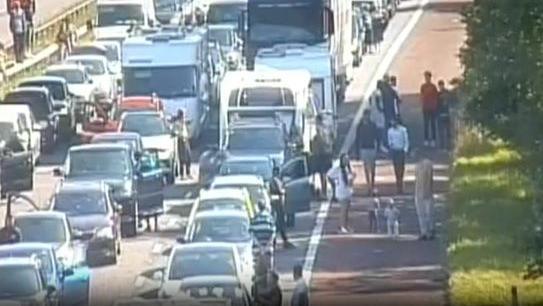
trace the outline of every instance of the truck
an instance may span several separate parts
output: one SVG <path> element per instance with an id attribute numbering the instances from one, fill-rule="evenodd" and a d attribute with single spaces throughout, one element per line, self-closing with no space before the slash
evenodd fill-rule
<path id="1" fill-rule="evenodd" d="M 208 44 L 206 32 L 200 29 L 179 28 L 175 31 L 164 28 L 153 33 L 133 36 L 126 39 L 122 46 L 123 95 L 127 97 L 132 96 L 151 96 L 155 94 L 162 100 L 165 114 L 167 118 L 177 115 L 178 110 L 183 110 L 186 118 L 191 139 L 198 138 L 204 126 L 209 110 L 210 93 L 208 55 Z"/>
<path id="2" fill-rule="evenodd" d="M 254 61 L 258 51 L 264 48 L 271 48 L 281 45 L 303 45 L 309 47 L 306 52 L 324 52 L 332 55 L 338 102 L 343 101 L 346 88 L 353 72 L 352 36 L 352 5 L 350 1 L 340 0 L 248 0 L 246 18 L 241 18 L 239 27 L 246 30 L 243 38 L 245 45 L 244 49 L 248 70 L 254 69 Z"/>

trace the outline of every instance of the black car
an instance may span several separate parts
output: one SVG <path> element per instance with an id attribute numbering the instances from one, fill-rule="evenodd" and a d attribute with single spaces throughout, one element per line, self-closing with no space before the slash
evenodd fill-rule
<path id="1" fill-rule="evenodd" d="M 43 87 L 25 87 L 23 88 L 17 88 L 6 94 L 2 103 L 7 104 L 24 104 L 29 105 L 33 115 L 37 122 L 33 128 L 35 130 L 39 130 L 41 135 L 41 149 L 50 153 L 54 148 L 57 139 L 59 128 L 59 115 L 54 109 L 53 98 L 49 90 Z"/>
<path id="2" fill-rule="evenodd" d="M 64 169 L 55 169 L 55 175 L 64 177 L 64 182 L 104 181 L 111 187 L 114 200 L 122 206 L 121 223 L 121 234 L 126 237 L 132 237 L 137 234 L 138 218 L 153 215 L 157 215 L 163 213 L 163 175 L 155 155 L 145 154 L 141 157 L 140 163 L 134 165 L 130 147 L 125 144 L 116 144 L 106 143 L 104 144 L 88 144 L 71 147 L 67 155 Z"/>
<path id="3" fill-rule="evenodd" d="M 12 122 L 0 122 L 0 193 L 3 198 L 7 192 L 17 192 L 31 190 L 33 189 L 33 175 L 34 167 L 32 153 L 28 147 L 23 146 L 17 136 L 16 127 Z"/>
<path id="4" fill-rule="evenodd" d="M 126 132 L 109 132 L 97 134 L 91 139 L 91 143 L 121 143 L 129 145 L 133 152 L 134 160 L 135 164 L 139 163 L 140 159 L 144 152 L 143 145 L 141 137 L 138 133 Z"/>
<path id="5" fill-rule="evenodd" d="M 100 181 L 94 182 L 91 181 L 83 183 L 79 182 L 73 183 L 61 183 L 58 187 L 50 202 L 50 210 L 64 212 L 68 218 L 72 231 L 86 242 L 86 259 L 88 264 L 92 266 L 100 264 L 116 264 L 118 256 L 121 250 L 120 217 L 121 207 L 114 203 L 108 185 Z"/>

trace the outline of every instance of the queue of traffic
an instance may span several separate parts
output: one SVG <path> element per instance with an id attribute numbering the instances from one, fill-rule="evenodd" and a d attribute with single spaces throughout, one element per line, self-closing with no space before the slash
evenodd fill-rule
<path id="1" fill-rule="evenodd" d="M 359 65 L 364 54 L 364 18 L 371 17 L 386 23 L 395 10 L 395 1 L 377 0 L 347 2 L 339 0 L 300 0 L 295 3 L 285 0 L 194 0 L 181 3 L 171 0 L 99 0 L 94 42 L 78 45 L 66 59 L 45 69 L 43 75 L 22 80 L 0 103 L 1 174 L 0 189 L 3 196 L 33 189 L 33 172 L 42 154 L 52 152 L 60 141 L 78 142 L 68 149 L 64 165 L 54 170 L 54 175 L 62 178 L 45 210 L 13 216 L 13 223 L 20 232 L 21 243 L 0 247 L 0 275 L 16 269 L 29 269 L 38 275 L 40 297 L 52 305 L 79 303 L 89 305 L 89 266 L 117 263 L 123 239 L 137 236 L 145 219 L 150 230 L 150 220 L 164 214 L 164 186 L 175 184 L 180 165 L 179 134 L 172 119 L 182 110 L 188 139 L 197 146 L 203 134 L 213 134 L 215 139 L 210 147 L 200 148 L 198 182 L 200 189 L 184 228 L 173 246 L 163 254 L 170 259 L 152 277 L 159 282 L 156 299 L 225 299 L 236 305 L 253 305 L 255 298 L 252 290 L 258 264 L 266 255 L 267 269 L 272 269 L 275 249 L 275 234 L 265 246 L 256 242 L 252 222 L 260 211 L 272 211 L 273 205 L 283 205 L 289 225 L 294 225 L 296 213 L 310 210 L 314 194 L 311 175 L 310 143 L 319 128 L 332 146 L 337 135 L 337 111 L 355 67 Z M 271 195 L 270 182 L 278 178 L 283 184 L 282 196 Z M 220 297 L 213 288 L 221 288 Z"/>

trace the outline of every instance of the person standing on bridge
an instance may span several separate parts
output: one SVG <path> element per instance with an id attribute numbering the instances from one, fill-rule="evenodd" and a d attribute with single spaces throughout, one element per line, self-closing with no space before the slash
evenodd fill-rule
<path id="1" fill-rule="evenodd" d="M 25 58 L 25 37 L 27 29 L 27 23 L 25 14 L 22 9 L 19 1 L 14 1 L 11 8 L 10 15 L 10 21 L 9 23 L 13 38 L 14 50 L 16 61 L 18 63 L 22 63 Z"/>
<path id="2" fill-rule="evenodd" d="M 409 138 L 407 128 L 400 123 L 400 118 L 392 121 L 391 126 L 388 131 L 388 138 L 389 150 L 393 164 L 396 180 L 397 193 L 402 195 L 403 191 L 403 183 L 405 168 L 405 162 L 406 156 L 409 150 Z"/>
<path id="3" fill-rule="evenodd" d="M 34 42 L 34 16 L 36 9 L 36 5 L 34 0 L 21 0 L 21 6 L 24 11 L 26 19 L 27 24 L 27 28 L 25 33 L 26 55 L 31 56 L 32 49 Z"/>

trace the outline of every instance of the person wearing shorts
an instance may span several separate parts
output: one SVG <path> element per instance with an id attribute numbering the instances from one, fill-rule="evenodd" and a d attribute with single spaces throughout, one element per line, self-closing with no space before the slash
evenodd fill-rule
<path id="1" fill-rule="evenodd" d="M 363 116 L 357 128 L 356 139 L 356 147 L 359 158 L 363 163 L 365 176 L 368 187 L 368 195 L 370 196 L 374 194 L 375 190 L 375 183 L 376 161 L 379 143 L 379 131 L 376 125 L 371 118 L 371 109 L 364 109 Z"/>
<path id="2" fill-rule="evenodd" d="M 337 200 L 340 202 L 341 208 L 339 232 L 343 234 L 352 232 L 349 226 L 349 209 L 350 209 L 353 192 L 353 184 L 356 176 L 351 168 L 349 159 L 347 154 L 343 153 L 340 158 L 339 164 L 328 171 L 327 177 L 335 188 Z"/>

